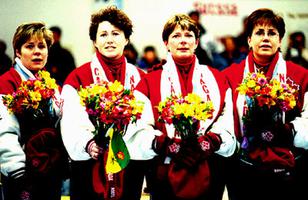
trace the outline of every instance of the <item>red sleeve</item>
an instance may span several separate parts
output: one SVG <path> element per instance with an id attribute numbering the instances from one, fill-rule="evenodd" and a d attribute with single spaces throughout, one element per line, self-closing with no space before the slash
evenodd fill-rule
<path id="1" fill-rule="evenodd" d="M 140 75 L 141 80 L 146 74 L 146 72 L 145 72 L 139 68 L 137 67 L 136 67 Z"/>
<path id="2" fill-rule="evenodd" d="M 90 66 L 90 62 L 89 62 L 75 69 L 69 74 L 64 83 L 65 84 L 63 85 L 68 84 L 75 88 L 75 89 L 79 90 L 80 86 L 84 87 L 89 85 L 93 83 L 93 79 Z"/>
<path id="3" fill-rule="evenodd" d="M 237 64 L 235 63 L 233 64 L 229 67 L 222 71 L 225 75 L 230 86 L 232 91 L 232 100 L 233 104 L 234 120 L 234 124 L 235 134 L 238 139 L 241 138 L 240 129 L 240 120 L 242 119 L 239 119 L 238 113 L 236 105 L 238 95 L 238 91 L 236 89 L 241 82 L 243 78 L 244 69 L 245 63 L 245 58 L 241 63 Z"/>
<path id="4" fill-rule="evenodd" d="M 0 94 L 10 94 L 17 90 L 17 89 L 21 83 L 22 82 L 21 78 L 17 72 L 14 68 L 10 68 L 10 70 L 3 74 L 0 78 Z"/>
<path id="5" fill-rule="evenodd" d="M 141 76 L 141 79 L 139 83 L 137 84 L 136 89 L 137 90 L 142 93 L 146 96 L 149 97 L 149 94 L 150 88 L 149 88 L 146 76 L 145 74 L 142 78 Z"/>

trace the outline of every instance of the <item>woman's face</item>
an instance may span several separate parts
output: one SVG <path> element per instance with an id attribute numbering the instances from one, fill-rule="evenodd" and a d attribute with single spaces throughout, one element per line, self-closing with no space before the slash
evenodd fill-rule
<path id="1" fill-rule="evenodd" d="M 176 26 L 174 30 L 169 36 L 168 40 L 165 44 L 168 50 L 172 55 L 175 59 L 186 59 L 192 57 L 194 54 L 195 49 L 197 48 L 198 42 L 195 35 L 193 31 L 185 30 L 183 30 L 180 26 Z"/>
<path id="2" fill-rule="evenodd" d="M 264 62 L 265 63 L 270 62 L 273 57 L 278 50 L 281 46 L 281 41 L 278 30 L 271 25 L 256 25 L 253 30 L 251 37 L 248 37 L 248 43 L 249 45 L 252 49 L 254 57 L 260 62 Z"/>
<path id="3" fill-rule="evenodd" d="M 32 71 L 37 71 L 43 68 L 44 68 L 45 65 L 47 61 L 48 53 L 47 43 L 46 43 L 45 39 L 36 37 L 31 37 L 27 42 L 22 45 L 20 50 L 16 50 L 16 54 L 19 59 L 20 59 L 22 64 L 28 69 Z"/>
<path id="4" fill-rule="evenodd" d="M 128 43 L 128 39 L 126 39 L 123 31 L 114 26 L 109 22 L 108 21 L 104 21 L 99 24 L 96 36 L 96 39 L 94 43 L 95 46 L 102 55 L 108 58 L 112 59 L 116 59 L 120 58 L 123 54 L 124 48 L 127 44 Z"/>

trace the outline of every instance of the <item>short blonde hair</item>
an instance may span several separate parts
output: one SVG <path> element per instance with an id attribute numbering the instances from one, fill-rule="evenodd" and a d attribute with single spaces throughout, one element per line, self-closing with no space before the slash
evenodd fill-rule
<path id="1" fill-rule="evenodd" d="M 170 35 L 178 25 L 184 30 L 186 30 L 193 31 L 197 40 L 200 36 L 200 31 L 195 21 L 191 19 L 188 15 L 184 14 L 176 14 L 169 19 L 165 25 L 163 30 L 162 37 L 164 42 L 168 41 L 168 39 Z"/>
<path id="2" fill-rule="evenodd" d="M 13 40 L 14 57 L 16 57 L 16 50 L 20 51 L 23 44 L 25 44 L 29 39 L 33 37 L 42 38 L 46 41 L 48 49 L 49 49 L 53 42 L 53 36 L 52 32 L 48 29 L 46 27 L 44 23 L 40 22 L 32 22 L 28 23 L 24 23 L 18 26 L 14 35 Z"/>

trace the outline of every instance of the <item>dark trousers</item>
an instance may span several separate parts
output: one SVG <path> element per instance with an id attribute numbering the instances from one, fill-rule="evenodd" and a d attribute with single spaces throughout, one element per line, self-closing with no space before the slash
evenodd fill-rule
<path id="1" fill-rule="evenodd" d="M 232 175 L 233 171 L 232 168 L 228 167 L 231 165 L 228 163 L 232 162 L 232 156 L 231 158 L 227 158 L 216 154 L 213 154 L 209 160 L 210 167 L 211 173 L 211 183 L 209 191 L 209 197 L 207 197 L 211 200 L 222 200 L 222 199 L 226 184 L 230 178 L 228 176 Z"/>
<path id="2" fill-rule="evenodd" d="M 254 166 L 240 165 L 240 173 L 238 178 L 239 184 L 240 182 L 239 188 L 241 188 L 241 191 L 238 195 L 238 199 L 242 200 L 246 199 L 257 200 L 261 199 L 266 200 L 271 200 L 275 199 L 280 200 L 288 200 L 293 199 L 294 192 L 294 176 L 293 172 L 288 170 L 279 172 L 275 172 L 272 170 L 264 170 L 256 169 Z"/>
<path id="3" fill-rule="evenodd" d="M 290 199 L 298 200 L 305 199 L 307 191 L 307 184 L 302 184 L 308 181 L 308 154 L 307 152 L 296 159 L 296 163 L 295 167 L 292 171 L 278 172 L 269 171 L 261 170 L 243 163 L 238 159 L 236 157 L 232 157 L 232 159 L 227 159 L 223 164 L 226 169 L 225 171 L 224 178 L 219 181 L 221 181 L 220 185 L 226 185 L 228 191 L 228 195 L 230 200 L 255 200 L 259 199 L 266 200 L 292 200 Z"/>
<path id="4" fill-rule="evenodd" d="M 93 189 L 92 176 L 92 172 L 93 166 L 95 162 L 94 160 L 89 160 L 85 161 L 72 161 L 71 164 L 70 188 L 70 199 L 73 200 L 101 200 L 103 199 L 98 197 L 98 196 Z"/>
<path id="5" fill-rule="evenodd" d="M 143 183 L 145 175 L 147 174 L 149 179 L 148 185 L 151 189 L 152 179 L 152 174 L 151 169 L 153 164 L 153 160 L 130 160 L 130 161 L 127 167 L 125 168 L 124 179 L 123 194 L 121 200 L 140 200 L 141 196 Z"/>
<path id="6" fill-rule="evenodd" d="M 307 191 L 308 187 L 307 188 L 308 172 L 308 151 L 306 150 L 303 154 L 296 159 L 296 164 L 294 176 L 295 176 L 295 193 L 293 199 L 297 199 L 295 200 L 302 199 L 308 199 L 307 195 Z"/>
<path id="7" fill-rule="evenodd" d="M 55 177 L 34 178 L 29 178 L 29 181 L 25 182 L 21 185 L 11 178 L 10 178 L 3 176 L 3 184 L 4 200 L 21 200 L 20 196 L 21 192 L 19 191 L 25 191 L 25 190 L 31 193 L 31 200 L 60 200 L 61 198 L 61 193 L 62 179 Z"/>

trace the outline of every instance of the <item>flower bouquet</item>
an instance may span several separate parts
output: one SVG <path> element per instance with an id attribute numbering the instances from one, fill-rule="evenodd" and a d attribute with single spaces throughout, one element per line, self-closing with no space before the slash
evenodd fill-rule
<path id="1" fill-rule="evenodd" d="M 253 126 L 262 126 L 266 128 L 274 123 L 282 123 L 282 118 L 283 113 L 293 109 L 296 105 L 297 94 L 297 90 L 289 85 L 285 83 L 280 82 L 275 79 L 268 81 L 263 73 L 249 73 L 248 75 L 238 87 L 239 94 L 246 95 L 246 101 L 248 108 L 247 112 L 243 114 L 243 118 L 244 125 L 248 126 L 254 124 Z"/>
<path id="2" fill-rule="evenodd" d="M 263 73 L 249 73 L 237 89 L 239 93 L 246 96 L 247 109 L 242 118 L 243 122 L 243 128 L 244 136 L 242 141 L 240 154 L 243 161 L 267 169 L 272 169 L 273 167 L 282 168 L 294 167 L 294 157 L 289 148 L 293 143 L 292 133 L 290 133 L 288 126 L 284 121 L 285 112 L 292 110 L 296 105 L 298 90 L 290 85 L 279 81 L 275 79 L 268 81 Z"/>
<path id="3" fill-rule="evenodd" d="M 129 123 L 133 123 L 140 118 L 143 108 L 143 103 L 136 100 L 131 90 L 125 89 L 123 85 L 118 81 L 112 82 L 104 82 L 90 85 L 80 89 L 79 93 L 81 104 L 85 107 L 91 121 L 96 129 L 93 132 L 96 143 L 106 150 L 100 160 L 94 164 L 92 174 L 94 191 L 105 199 L 119 199 L 123 191 L 123 170 L 127 165 L 130 159 L 129 153 L 123 139 L 127 127 Z"/>
<path id="4" fill-rule="evenodd" d="M 56 116 L 52 107 L 52 99 L 54 98 L 55 92 L 58 88 L 55 79 L 51 78 L 49 72 L 41 70 L 36 74 L 34 79 L 30 78 L 29 80 L 23 81 L 16 91 L 11 94 L 8 94 L 2 97 L 4 105 L 8 108 L 9 112 L 14 113 L 17 117 L 20 122 L 21 127 L 26 126 L 29 128 L 35 124 L 36 128 L 46 126 L 46 123 L 55 125 Z M 21 120 L 26 121 L 28 122 L 22 122 Z"/>
<path id="5" fill-rule="evenodd" d="M 201 97 L 193 93 L 191 93 L 184 97 L 180 96 L 172 95 L 165 100 L 159 103 L 158 108 L 159 116 L 159 121 L 174 125 L 176 133 L 180 135 L 182 139 L 188 138 L 192 136 L 196 136 L 200 120 L 204 121 L 207 119 L 212 118 L 214 110 L 213 108 L 213 104 L 211 101 L 205 102 L 201 99 Z"/>
<path id="6" fill-rule="evenodd" d="M 49 72 L 45 71 L 40 71 L 34 76 L 37 78 L 27 80 L 22 82 L 17 91 L 12 94 L 10 94 L 3 96 L 3 102 L 7 107 L 9 111 L 15 114 L 19 114 L 25 111 L 31 111 L 36 116 L 40 116 L 45 114 L 45 108 L 50 106 L 51 100 L 54 97 L 55 91 L 58 87 L 56 83 L 55 79 L 51 78 Z"/>
<path id="7" fill-rule="evenodd" d="M 136 120 L 140 118 L 143 108 L 143 103 L 136 100 L 131 90 L 125 89 L 123 85 L 120 82 L 116 81 L 114 82 L 103 82 L 96 84 L 91 84 L 90 86 L 80 89 L 79 93 L 81 104 L 86 107 L 86 111 L 89 115 L 90 119 L 94 125 L 95 129 L 93 133 L 99 145 L 106 146 L 106 141 L 109 141 L 109 150 L 106 168 L 107 173 L 117 173 L 127 165 L 130 158 L 125 144 L 122 138 L 125 133 L 128 124 L 136 122 Z"/>
<path id="8" fill-rule="evenodd" d="M 210 101 L 204 102 L 201 97 L 194 93 L 191 93 L 184 97 L 173 95 L 158 104 L 159 121 L 174 125 L 175 130 L 175 134 L 181 137 L 180 146 L 175 155 L 172 156 L 168 170 L 168 178 L 170 181 L 171 188 L 176 196 L 182 199 L 195 199 L 209 189 L 210 171 L 208 162 L 203 155 L 207 154 L 201 148 L 208 148 L 209 144 L 208 142 L 199 142 L 198 138 L 199 122 L 204 121 L 213 117 L 213 103 Z M 190 167 L 183 164 L 182 157 L 185 161 L 185 157 L 189 157 L 190 161 L 195 160 L 195 164 Z M 201 143 L 206 145 L 202 147 Z M 204 130 L 202 134 L 204 134 Z"/>

